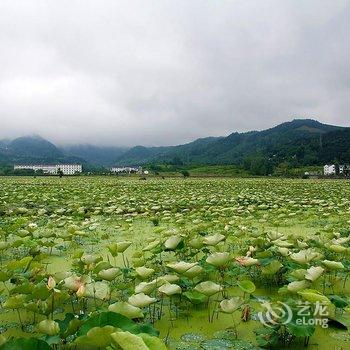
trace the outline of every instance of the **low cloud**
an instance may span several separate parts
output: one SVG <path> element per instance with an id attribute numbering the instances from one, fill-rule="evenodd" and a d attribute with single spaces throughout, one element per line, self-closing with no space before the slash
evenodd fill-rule
<path id="1" fill-rule="evenodd" d="M 92 1 L 62 0 L 58 1 L 2 0 L 0 6 L 0 138 L 13 137 L 35 133 L 58 143 L 88 143 L 112 145 L 158 145 L 177 144 L 205 136 L 225 135 L 231 132 L 262 129 L 296 117 L 314 118 L 327 123 L 349 125 L 348 112 L 350 105 L 350 5 L 348 1 L 298 0 L 272 1 L 208 1 L 202 0 Z"/>

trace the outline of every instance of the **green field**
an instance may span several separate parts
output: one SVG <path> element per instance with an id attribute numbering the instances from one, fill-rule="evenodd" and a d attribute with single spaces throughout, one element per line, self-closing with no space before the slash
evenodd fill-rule
<path id="1" fill-rule="evenodd" d="M 210 178 L 164 179 L 151 178 L 143 182 L 135 178 L 109 177 L 7 177 L 0 178 L 0 248 L 1 252 L 0 287 L 0 349 L 122 349 L 126 350 L 197 349 L 233 349 L 238 350 L 279 349 L 344 350 L 350 347 L 350 285 L 348 281 L 350 265 L 350 182 L 341 180 L 237 179 Z M 302 307 L 306 316 L 299 315 Z"/>

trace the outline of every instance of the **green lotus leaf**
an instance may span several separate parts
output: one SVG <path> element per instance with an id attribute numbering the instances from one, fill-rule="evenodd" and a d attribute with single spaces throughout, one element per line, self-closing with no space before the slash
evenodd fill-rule
<path id="1" fill-rule="evenodd" d="M 142 278 L 145 279 L 152 275 L 155 271 L 154 269 L 145 267 L 146 266 L 142 266 L 135 269 L 136 273 Z"/>
<path id="2" fill-rule="evenodd" d="M 178 235 L 174 235 L 170 237 L 165 241 L 164 245 L 167 250 L 172 250 L 176 249 L 179 244 L 182 240 L 182 237 Z"/>
<path id="3" fill-rule="evenodd" d="M 157 281 L 160 281 L 160 284 L 158 285 L 161 285 L 167 282 L 171 283 L 175 283 L 175 282 L 179 281 L 180 277 L 174 274 L 168 274 L 166 275 L 165 275 L 158 277 Z"/>
<path id="4" fill-rule="evenodd" d="M 34 338 L 18 338 L 16 339 L 12 339 L 8 341 L 3 345 L 1 346 L 1 350 L 51 350 L 51 348 L 48 343 L 42 340 Z"/>
<path id="5" fill-rule="evenodd" d="M 146 251 L 150 251 L 157 247 L 160 243 L 160 241 L 158 240 L 156 240 L 150 243 L 145 247 L 141 250 Z"/>
<path id="6" fill-rule="evenodd" d="M 277 273 L 283 266 L 278 260 L 274 260 L 267 265 L 262 267 L 262 274 L 267 275 L 273 275 Z"/>
<path id="7" fill-rule="evenodd" d="M 338 308 L 346 308 L 349 304 L 349 302 L 343 298 L 338 295 L 330 295 L 329 298 L 334 305 Z"/>
<path id="8" fill-rule="evenodd" d="M 334 252 L 339 253 L 343 253 L 347 251 L 349 249 L 345 247 L 340 245 L 334 244 L 329 246 L 328 245 L 328 249 Z"/>
<path id="9" fill-rule="evenodd" d="M 273 242 L 274 245 L 280 248 L 288 248 L 293 247 L 293 243 L 287 241 L 281 240 L 277 240 Z"/>
<path id="10" fill-rule="evenodd" d="M 101 270 L 98 274 L 98 275 L 101 279 L 109 281 L 113 281 L 117 276 L 121 274 L 121 272 L 119 268 L 113 268 L 112 266 L 112 268 Z"/>
<path id="11" fill-rule="evenodd" d="M 6 268 L 10 270 L 25 269 L 27 268 L 33 259 L 33 257 L 31 257 L 27 256 L 29 257 L 25 257 L 19 260 L 13 260 L 6 265 Z"/>
<path id="12" fill-rule="evenodd" d="M 109 285 L 105 282 L 99 282 L 101 281 L 93 283 L 87 285 L 84 292 L 84 296 L 90 298 L 95 298 L 101 300 L 107 300 L 109 297 L 110 293 L 110 289 Z"/>
<path id="13" fill-rule="evenodd" d="M 165 284 L 158 288 L 159 293 L 164 294 L 168 296 L 176 295 L 177 294 L 181 294 L 182 290 L 181 287 L 176 284 L 165 283 Z"/>
<path id="14" fill-rule="evenodd" d="M 10 291 L 10 295 L 17 294 L 31 294 L 33 288 L 34 288 L 33 284 L 28 282 L 23 282 L 25 283 L 16 286 Z"/>
<path id="15" fill-rule="evenodd" d="M 117 246 L 116 248 L 118 253 L 122 253 L 126 251 L 127 247 L 128 249 L 132 243 L 131 241 L 122 241 L 120 242 L 116 242 Z"/>
<path id="16" fill-rule="evenodd" d="M 214 246 L 221 242 L 222 241 L 226 239 L 226 236 L 223 235 L 218 233 L 219 234 L 216 234 L 204 237 L 203 242 L 206 245 L 210 246 Z"/>
<path id="17" fill-rule="evenodd" d="M 0 241 L 0 251 L 6 250 L 9 246 L 10 245 L 9 243 L 4 241 Z"/>
<path id="18" fill-rule="evenodd" d="M 102 261 L 102 257 L 97 255 L 89 254 L 83 254 L 80 259 L 84 264 L 88 265 L 92 264 L 96 264 L 97 262 Z"/>
<path id="19" fill-rule="evenodd" d="M 92 316 L 87 320 L 83 323 L 78 332 L 78 336 L 86 335 L 89 330 L 94 327 L 103 327 L 109 325 L 120 329 L 124 331 L 128 331 L 135 334 L 143 333 L 147 333 L 154 336 L 158 336 L 158 332 L 150 325 L 137 324 L 127 317 L 115 312 L 110 311 L 98 313 Z"/>
<path id="20" fill-rule="evenodd" d="M 145 343 L 143 339 L 139 336 L 131 333 L 127 331 L 123 332 L 116 332 L 111 334 L 111 337 L 114 344 L 118 346 L 123 350 L 149 350 L 148 346 Z"/>
<path id="21" fill-rule="evenodd" d="M 3 306 L 7 309 L 18 309 L 24 307 L 26 299 L 26 295 L 20 294 L 9 297 L 4 303 Z"/>
<path id="22" fill-rule="evenodd" d="M 187 298 L 192 304 L 197 305 L 201 304 L 207 301 L 207 296 L 195 290 L 190 290 L 192 291 L 187 291 L 183 293 L 183 296 Z"/>
<path id="23" fill-rule="evenodd" d="M 30 233 L 29 231 L 24 229 L 19 229 L 21 230 L 18 230 L 16 234 L 20 237 L 23 238 L 31 234 Z"/>
<path id="24" fill-rule="evenodd" d="M 293 271 L 289 274 L 293 279 L 300 280 L 304 280 L 306 275 L 307 271 L 306 269 L 297 269 Z"/>
<path id="25" fill-rule="evenodd" d="M 132 259 L 132 264 L 134 268 L 140 267 L 144 265 L 145 261 L 143 258 L 132 258 L 131 261 Z"/>
<path id="26" fill-rule="evenodd" d="M 142 282 L 135 286 L 135 294 L 142 293 L 149 295 L 151 293 L 156 289 L 157 285 L 156 280 L 149 282 Z"/>
<path id="27" fill-rule="evenodd" d="M 219 253 L 214 253 L 208 256 L 206 260 L 206 262 L 216 267 L 220 267 L 226 265 L 231 259 L 230 254 L 226 252 L 217 252 Z"/>
<path id="28" fill-rule="evenodd" d="M 0 282 L 6 282 L 8 279 L 9 281 L 10 275 L 11 274 L 4 271 L 0 271 Z"/>
<path id="29" fill-rule="evenodd" d="M 129 297 L 128 302 L 132 305 L 136 307 L 142 308 L 147 306 L 157 301 L 155 300 L 157 299 L 153 298 L 149 297 L 149 296 L 143 293 L 138 293 L 140 294 L 135 294 Z"/>
<path id="30" fill-rule="evenodd" d="M 139 318 L 143 318 L 144 316 L 141 309 L 130 304 L 126 302 L 116 302 L 116 303 L 109 305 L 108 310 L 113 312 L 118 313 L 130 319 Z"/>
<path id="31" fill-rule="evenodd" d="M 140 333 L 139 336 L 141 337 L 148 348 L 150 350 L 167 350 L 167 348 L 165 344 L 158 338 L 145 333 Z"/>
<path id="32" fill-rule="evenodd" d="M 337 261 L 323 260 L 322 262 L 328 269 L 333 270 L 337 270 L 344 269 L 344 265 L 341 262 Z"/>
<path id="33" fill-rule="evenodd" d="M 243 303 L 244 302 L 242 298 L 238 297 L 233 297 L 235 298 L 227 299 L 226 299 L 220 302 L 220 307 L 223 312 L 231 314 L 232 313 L 238 309 Z"/>
<path id="34" fill-rule="evenodd" d="M 267 235 L 268 239 L 272 241 L 280 240 L 281 239 L 285 239 L 285 238 L 284 234 L 276 231 L 270 231 L 272 232 L 268 232 Z"/>
<path id="35" fill-rule="evenodd" d="M 207 296 L 211 296 L 223 290 L 222 286 L 219 285 L 211 281 L 207 281 L 199 283 L 195 286 L 194 290 L 203 294 Z"/>
<path id="36" fill-rule="evenodd" d="M 306 270 L 305 279 L 306 279 L 313 282 L 314 281 L 316 280 L 323 274 L 324 270 L 322 267 L 318 266 L 316 267 L 313 266 Z"/>
<path id="37" fill-rule="evenodd" d="M 241 280 L 243 281 L 239 281 L 238 284 L 239 288 L 244 292 L 250 294 L 254 293 L 254 292 L 256 289 L 255 285 L 252 281 L 248 280 Z"/>
<path id="38" fill-rule="evenodd" d="M 330 304 L 331 302 L 326 296 L 316 290 L 308 289 L 304 289 L 306 290 L 300 291 L 297 293 L 302 296 L 302 298 L 308 301 L 313 303 L 320 302 L 326 304 Z"/>
<path id="39" fill-rule="evenodd" d="M 189 263 L 184 261 L 180 261 L 180 262 L 171 263 L 167 264 L 167 268 L 168 266 L 171 270 L 172 269 L 178 273 L 184 273 L 198 264 L 199 263 Z"/>
<path id="40" fill-rule="evenodd" d="M 302 290 L 306 289 L 309 285 L 309 283 L 307 281 L 303 280 L 301 281 L 296 281 L 290 282 L 287 286 L 287 290 L 290 292 L 295 292 L 295 293 Z"/>
<path id="41" fill-rule="evenodd" d="M 283 247 L 280 247 L 276 250 L 284 257 L 288 257 L 286 256 L 290 255 L 290 250 L 287 248 Z"/>
<path id="42" fill-rule="evenodd" d="M 7 342 L 7 338 L 2 334 L 0 334 L 0 347 L 6 343 Z"/>
<path id="43" fill-rule="evenodd" d="M 110 345 L 112 341 L 111 334 L 116 331 L 115 327 L 107 325 L 103 327 L 94 327 L 89 330 L 86 335 L 81 336 L 77 338 L 73 343 L 77 345 L 77 349 L 87 350 L 91 349 L 92 350 L 101 348 L 105 348 Z"/>
<path id="44" fill-rule="evenodd" d="M 184 272 L 183 275 L 191 279 L 192 279 L 200 275 L 204 272 L 204 270 L 200 265 L 196 265 Z"/>
<path id="45" fill-rule="evenodd" d="M 100 261 L 102 262 L 97 263 L 93 271 L 94 271 L 97 275 L 100 271 L 109 269 L 113 267 L 109 262 L 105 261 Z"/>
<path id="46" fill-rule="evenodd" d="M 62 338 L 66 338 L 67 336 L 75 334 L 81 325 L 82 325 L 83 321 L 75 316 L 75 315 L 71 313 L 67 313 L 65 316 L 64 320 L 54 320 L 59 324 L 60 330 L 60 334 Z"/>
<path id="47" fill-rule="evenodd" d="M 350 319 L 349 315 L 341 315 L 337 314 L 333 316 L 329 316 L 329 323 L 333 326 L 337 328 L 350 330 Z"/>
<path id="48" fill-rule="evenodd" d="M 315 331 L 315 326 L 311 325 L 301 325 L 291 322 L 286 325 L 286 326 L 290 333 L 295 336 L 298 337 L 309 337 L 313 335 Z"/>
<path id="49" fill-rule="evenodd" d="M 204 243 L 203 241 L 203 237 L 202 237 L 199 236 L 195 237 L 188 242 L 189 246 L 195 249 L 199 249 L 203 247 Z"/>
<path id="50" fill-rule="evenodd" d="M 51 320 L 45 319 L 47 320 L 42 320 L 38 325 L 38 330 L 39 332 L 47 335 L 52 336 L 59 334 L 60 330 L 59 324 L 53 320 Z"/>
<path id="51" fill-rule="evenodd" d="M 290 255 L 291 259 L 301 264 L 306 264 L 310 262 L 321 258 L 321 254 L 312 250 L 313 249 L 305 249 L 307 250 L 302 250 L 297 253 L 294 253 Z"/>

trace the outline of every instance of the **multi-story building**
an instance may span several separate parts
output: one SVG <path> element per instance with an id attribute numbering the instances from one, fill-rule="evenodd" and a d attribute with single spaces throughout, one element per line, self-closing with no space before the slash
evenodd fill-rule
<path id="1" fill-rule="evenodd" d="M 348 165 L 338 165 L 333 164 L 329 165 L 325 165 L 324 168 L 324 174 L 325 176 L 336 175 L 348 174 L 350 169 Z"/>
<path id="2" fill-rule="evenodd" d="M 80 164 L 61 164 L 49 165 L 33 164 L 29 165 L 25 164 L 27 165 L 14 165 L 14 170 L 22 170 L 26 169 L 31 170 L 38 171 L 42 170 L 44 174 L 55 175 L 59 174 L 58 173 L 60 169 L 64 175 L 73 175 L 77 173 L 81 173 L 82 171 L 82 165 Z"/>
<path id="3" fill-rule="evenodd" d="M 336 168 L 335 164 L 331 164 L 333 165 L 325 165 L 324 168 L 324 175 L 328 176 L 329 175 L 335 175 L 336 173 Z"/>
<path id="4" fill-rule="evenodd" d="M 62 171 L 64 175 L 73 175 L 77 173 L 81 173 L 82 171 L 82 165 L 80 164 L 61 164 L 55 166 Z"/>
<path id="5" fill-rule="evenodd" d="M 140 173 L 142 172 L 142 168 L 140 167 L 132 167 L 129 166 L 125 167 L 113 167 L 109 170 L 113 173 L 129 173 L 127 174 L 134 173 Z"/>

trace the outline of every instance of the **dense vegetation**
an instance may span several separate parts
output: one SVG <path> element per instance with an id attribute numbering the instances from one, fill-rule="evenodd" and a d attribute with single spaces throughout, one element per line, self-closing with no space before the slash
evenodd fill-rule
<path id="1" fill-rule="evenodd" d="M 126 164 L 163 163 L 175 165 L 205 164 L 216 165 L 231 164 L 244 169 L 252 174 L 259 175 L 265 175 L 273 173 L 274 169 L 282 164 L 292 168 L 304 166 L 321 165 L 331 162 L 350 162 L 350 129 L 326 125 L 313 120 L 295 120 L 288 123 L 284 123 L 273 128 L 259 132 L 235 133 L 223 138 L 212 138 L 200 139 L 189 144 L 172 147 L 159 147 L 147 148 L 139 146 L 131 149 L 120 157 L 117 162 Z"/>
<path id="2" fill-rule="evenodd" d="M 349 343 L 350 311 L 350 285 L 348 280 L 350 265 L 350 183 L 346 181 L 326 181 L 263 179 L 154 179 L 145 181 L 113 177 L 68 177 L 60 179 L 53 177 L 21 178 L 1 178 L 0 187 L 0 283 L 0 350 L 23 349 L 37 350 L 58 349 L 158 350 L 167 349 L 239 349 L 243 350 L 316 348 L 320 350 L 346 349 Z M 307 323 L 300 324 L 297 312 L 300 303 L 313 313 L 306 318 Z M 288 308 L 292 314 L 279 313 L 281 305 Z M 315 323 L 316 318 L 326 323 L 327 329 Z M 324 312 L 317 311 L 320 302 Z"/>
<path id="3" fill-rule="evenodd" d="M 237 173 L 263 176 L 272 174 L 277 175 L 287 174 L 290 176 L 295 173 L 294 169 L 309 166 L 319 166 L 329 163 L 350 163 L 350 128 L 344 128 L 322 124 L 313 120 L 295 120 L 261 132 L 234 133 L 226 137 L 210 137 L 196 140 L 184 145 L 164 147 L 149 147 L 137 146 L 130 149 L 115 147 L 101 147 L 86 145 L 67 146 L 60 149 L 51 143 L 39 137 L 24 137 L 9 141 L 0 141 L 0 174 L 11 174 L 10 166 L 15 163 L 56 163 L 73 162 L 82 163 L 86 172 L 102 173 L 104 168 L 114 165 L 144 165 L 155 168 L 167 166 L 180 169 L 180 171 L 209 166 L 231 166 L 235 167 Z M 225 171 L 224 175 L 231 172 L 222 167 Z M 213 168 L 211 168 L 209 173 L 213 173 Z"/>

